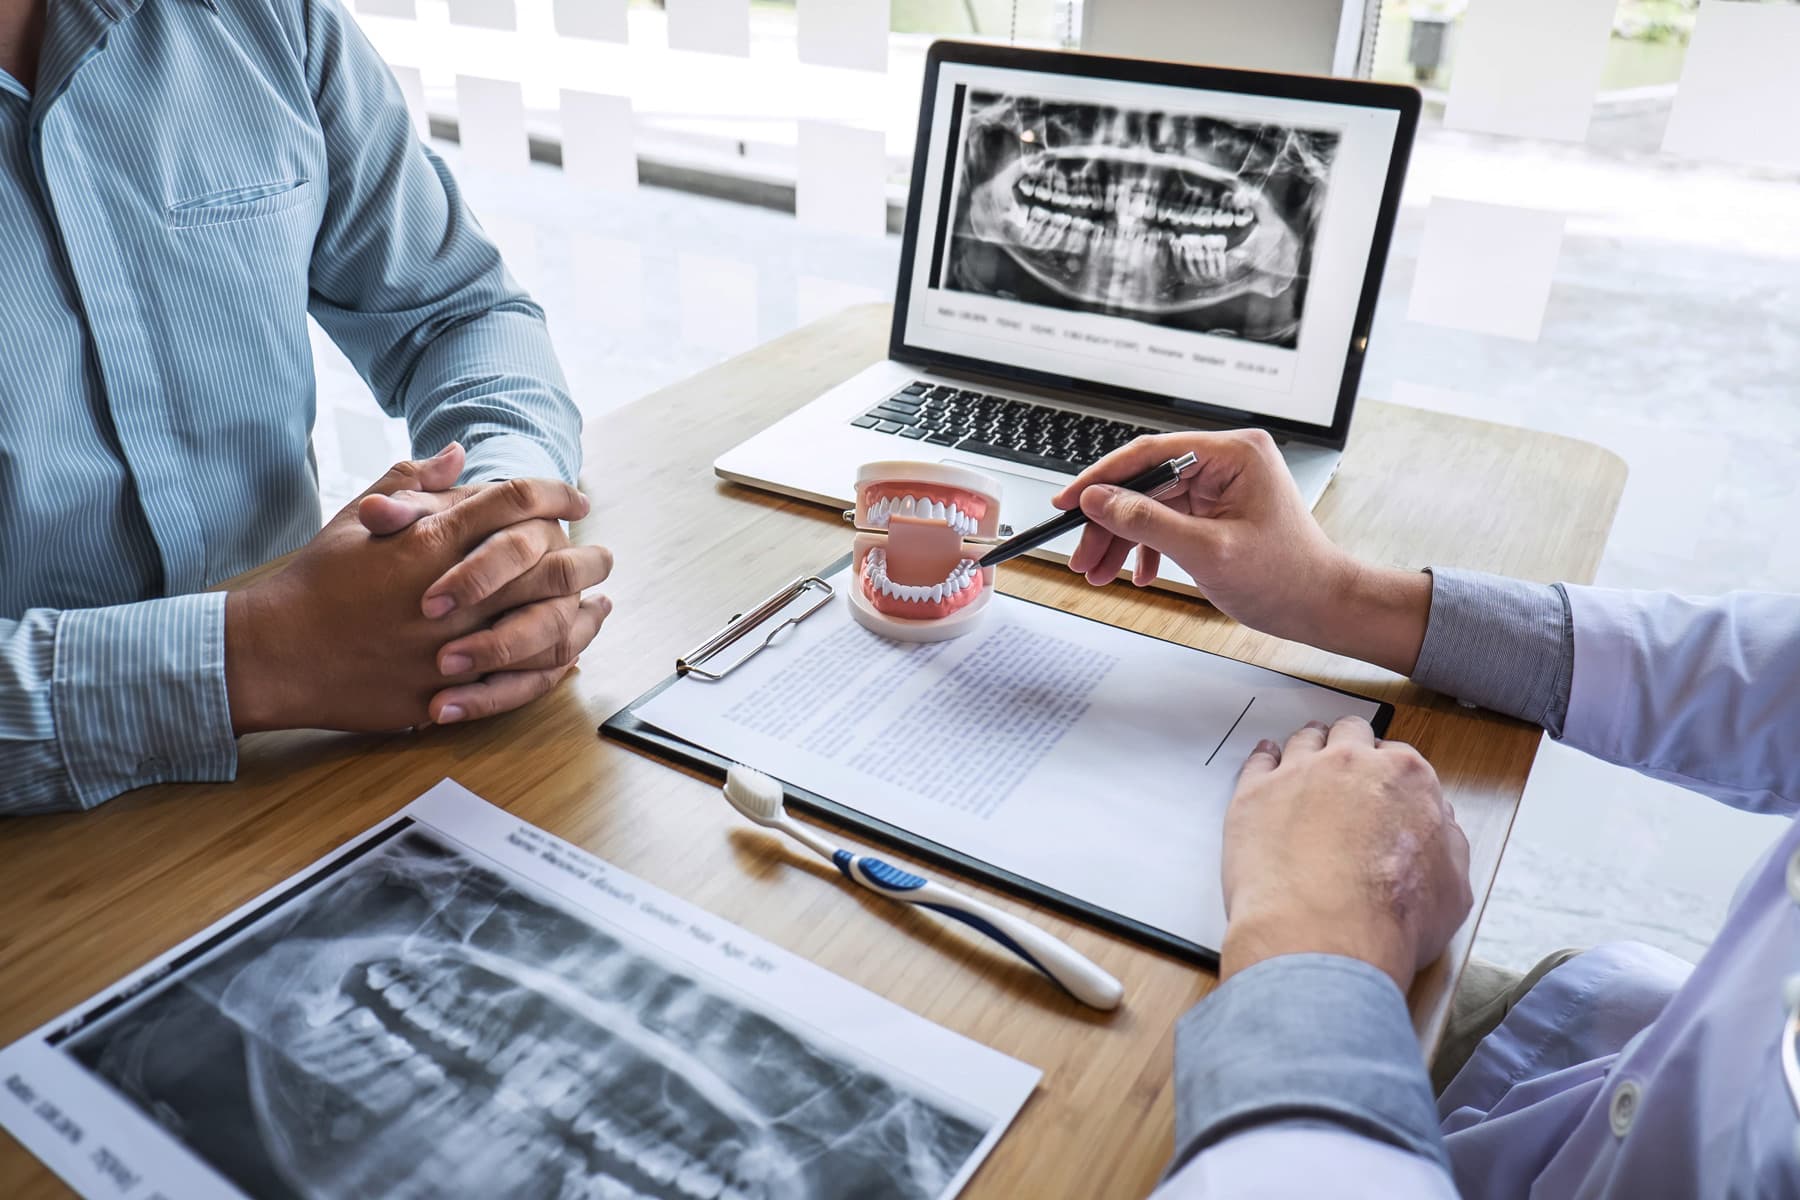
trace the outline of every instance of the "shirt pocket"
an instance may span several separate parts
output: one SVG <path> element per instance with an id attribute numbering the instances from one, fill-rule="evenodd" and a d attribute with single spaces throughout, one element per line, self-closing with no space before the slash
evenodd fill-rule
<path id="1" fill-rule="evenodd" d="M 167 210 L 167 222 L 171 229 L 193 228 L 248 220 L 280 213 L 304 204 L 309 200 L 309 181 L 305 179 L 290 179 L 227 189 L 172 203 Z"/>

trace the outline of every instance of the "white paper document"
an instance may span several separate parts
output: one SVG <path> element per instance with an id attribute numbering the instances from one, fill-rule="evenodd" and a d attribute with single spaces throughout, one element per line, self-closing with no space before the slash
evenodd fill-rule
<path id="1" fill-rule="evenodd" d="M 627 0 L 553 0 L 553 28 L 559 36 L 622 42 L 628 42 Z"/>
<path id="2" fill-rule="evenodd" d="M 1445 127 L 1516 136 L 1584 141 L 1603 70 L 1617 0 L 1474 0 L 1458 32 L 1453 76 L 1444 117 Z"/>
<path id="3" fill-rule="evenodd" d="M 1558 212 L 1435 196 L 1427 209 L 1408 310 L 1410 320 L 1456 329 L 1534 341 L 1540 336 L 1559 258 L 1567 217 Z"/>
<path id="4" fill-rule="evenodd" d="M 382 824 L 83 1005 L 0 1052 L 0 1124 L 86 1197 L 599 1197 L 949 1197 L 967 1181 L 1033 1090 L 1040 1072 L 922 1019 L 521 821 L 447 780 Z"/>
<path id="5" fill-rule="evenodd" d="M 890 18 L 890 0 L 796 0 L 796 37 L 798 58 L 803 63 L 884 72 L 887 67 Z"/>
<path id="6" fill-rule="evenodd" d="M 666 0 L 668 49 L 744 57 L 750 53 L 749 0 Z"/>
<path id="7" fill-rule="evenodd" d="M 416 134 L 423 140 L 430 137 L 429 116 L 421 71 L 417 68 L 395 65 L 390 68 L 403 97 Z"/>
<path id="8" fill-rule="evenodd" d="M 448 0 L 448 17 L 451 25 L 463 26 L 501 31 L 511 31 L 517 29 L 517 15 L 513 0 Z"/>
<path id="9" fill-rule="evenodd" d="M 1800 5 L 1742 3 L 1735 0 L 1704 0 L 1697 18 L 1665 135 L 1664 152 L 1700 158 L 1729 161 L 1784 170 L 1800 170 L 1800 89 L 1795 86 L 1795 65 L 1800 62 Z"/>
<path id="10" fill-rule="evenodd" d="M 796 149 L 796 218 L 800 223 L 832 231 L 880 238 L 887 233 L 886 175 L 887 165 L 885 136 L 880 130 L 861 129 L 824 121 L 802 120 L 798 125 Z"/>
<path id="11" fill-rule="evenodd" d="M 416 9 L 415 0 L 356 0 L 355 9 L 360 15 L 386 17 L 410 20 L 416 19 Z"/>
<path id="12" fill-rule="evenodd" d="M 640 721 L 941 845 L 1205 947 L 1218 948 L 1224 926 L 1219 874 L 1221 824 L 1240 766 L 1260 738 L 1283 739 L 1309 721 L 1377 715 L 1378 703 L 997 593 L 982 627 L 967 636 L 941 643 L 893 643 L 853 622 L 843 593 L 856 584 L 847 569 L 830 580 L 838 596 L 718 683 L 685 676 L 634 710 Z"/>
<path id="13" fill-rule="evenodd" d="M 506 173 L 525 173 L 529 168 L 529 143 L 526 131 L 522 87 L 515 82 L 458 75 L 455 82 L 459 136 L 464 161 L 478 169 Z"/>
<path id="14" fill-rule="evenodd" d="M 562 128 L 563 168 L 566 176 L 579 187 L 605 191 L 632 191 L 639 185 L 631 98 L 564 89 L 559 93 Z"/>

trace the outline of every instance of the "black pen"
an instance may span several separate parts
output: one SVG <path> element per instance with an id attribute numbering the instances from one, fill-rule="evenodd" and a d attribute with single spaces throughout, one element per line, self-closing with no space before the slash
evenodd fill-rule
<path id="1" fill-rule="evenodd" d="M 997 545 L 978 561 L 981 568 L 996 566 L 1026 553 L 1085 523 L 1088 519 L 1078 505 Z M 1183 473 L 1197 464 L 1197 456 L 1191 452 L 1160 464 L 1116 486 L 1157 498 L 1181 483 Z"/>

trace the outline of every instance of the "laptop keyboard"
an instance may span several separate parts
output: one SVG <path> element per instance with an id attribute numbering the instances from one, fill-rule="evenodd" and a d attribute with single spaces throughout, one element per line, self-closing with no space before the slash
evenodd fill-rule
<path id="1" fill-rule="evenodd" d="M 856 426 L 939 447 L 953 447 L 970 453 L 1072 475 L 1139 436 L 1164 431 L 1107 418 L 961 388 L 915 381 L 850 422 Z"/>

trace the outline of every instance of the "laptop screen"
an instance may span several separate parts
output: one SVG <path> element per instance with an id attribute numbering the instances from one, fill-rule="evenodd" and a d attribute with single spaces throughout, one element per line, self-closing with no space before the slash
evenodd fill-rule
<path id="1" fill-rule="evenodd" d="M 1404 89 L 1142 64 L 1121 64 L 1174 77 L 1260 81 L 1258 87 L 1376 94 L 1381 106 L 946 60 L 928 75 L 922 165 L 916 172 L 895 342 L 896 356 L 948 361 L 1060 386 L 1087 386 L 1197 415 L 1220 415 L 1303 431 L 1342 432 L 1360 365 L 1374 293 L 1396 200 L 1383 198 L 1401 177 L 1413 119 L 1393 98 Z M 1075 56 L 1026 54 L 1027 63 Z"/>

